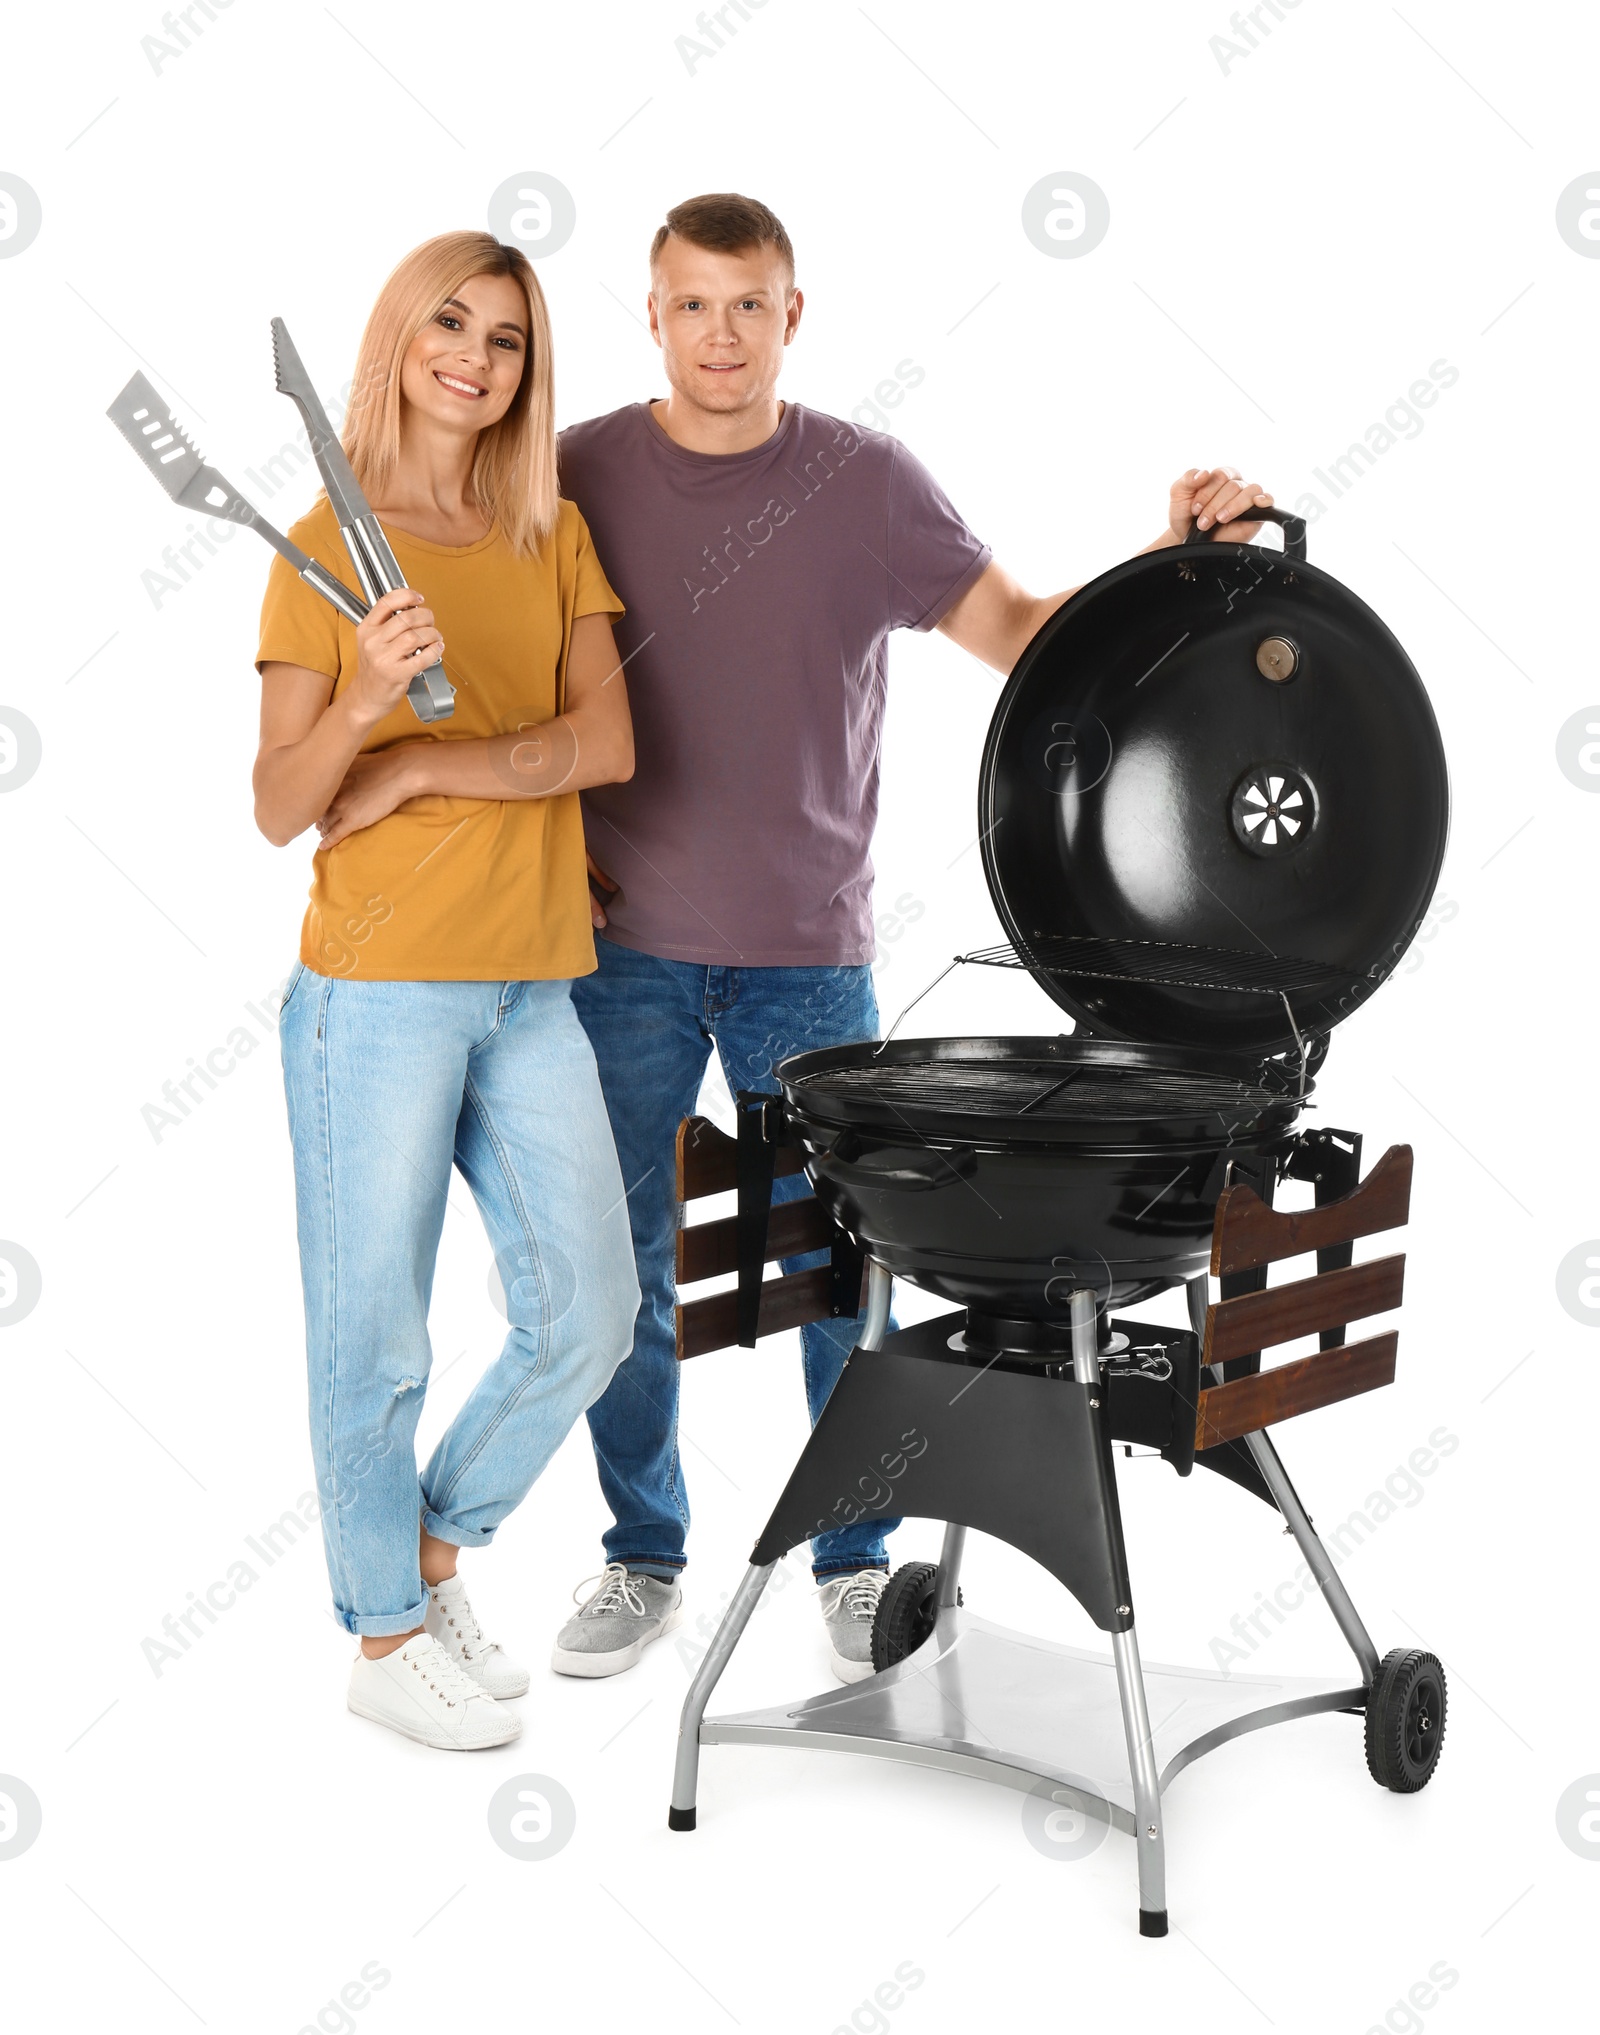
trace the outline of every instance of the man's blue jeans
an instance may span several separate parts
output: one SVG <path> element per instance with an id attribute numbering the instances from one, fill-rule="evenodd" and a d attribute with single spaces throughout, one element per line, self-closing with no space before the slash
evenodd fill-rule
<path id="1" fill-rule="evenodd" d="M 667 1576 L 683 1569 L 690 1514 L 677 1444 L 679 1365 L 675 1353 L 675 1139 L 680 1120 L 693 1111 L 713 1046 L 731 1091 L 779 1089 L 773 1070 L 788 1054 L 877 1037 L 878 1013 L 868 966 L 726 968 L 684 963 L 631 950 L 598 937 L 599 971 L 573 983 L 573 1003 L 593 1045 L 628 1196 L 635 1257 L 642 1295 L 631 1357 L 587 1413 L 602 1487 L 616 1524 L 603 1536 L 607 1560 Z M 814 1423 L 862 1329 L 859 1320 L 810 1323 L 801 1330 L 807 1403 Z M 820 1537 L 811 1544 L 817 1577 L 888 1565 L 884 1539 L 899 1520 L 858 1521 Z M 803 1173 L 777 1181 L 773 1199 L 786 1202 L 811 1192 Z M 818 1253 L 782 1261 L 785 1273 L 825 1262 Z"/>

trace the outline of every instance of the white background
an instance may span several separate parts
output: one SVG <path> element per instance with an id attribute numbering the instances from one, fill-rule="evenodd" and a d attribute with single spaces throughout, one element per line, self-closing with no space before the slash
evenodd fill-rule
<path id="1" fill-rule="evenodd" d="M 3 168 L 40 194 L 43 231 L 0 270 L 5 390 L 8 707 L 40 730 L 42 765 L 1 799 L 10 928 L 0 1232 L 41 1266 L 42 1299 L 0 1339 L 8 1539 L 0 1765 L 40 1798 L 42 1835 L 0 1868 L 17 2025 L 260 2031 L 578 2026 L 807 2031 L 1041 2026 L 1114 2012 L 1135 2027 L 1486 2030 L 1573 2010 L 1600 1872 L 1560 1840 L 1557 1797 L 1600 1765 L 1590 1558 L 1598 1338 L 1558 1303 L 1556 1265 L 1595 1233 L 1592 860 L 1600 804 L 1557 768 L 1557 731 L 1600 696 L 1592 642 L 1595 302 L 1600 270 L 1557 235 L 1556 198 L 1597 163 L 1590 11 L 1304 0 L 1223 67 L 1223 3 L 1087 7 L 768 3 L 689 69 L 690 5 L 488 9 L 237 1 L 156 71 L 140 40 L 162 31 L 151 4 L 26 9 L 8 23 Z M 1378 609 L 1423 672 L 1445 734 L 1456 801 L 1439 911 L 1409 964 L 1333 1043 L 1319 1119 L 1417 1148 L 1398 1382 L 1283 1433 L 1284 1456 L 1319 1521 L 1345 1519 L 1441 1427 L 1459 1442 L 1344 1566 L 1379 1646 L 1429 1644 L 1452 1673 L 1448 1745 L 1432 1787 L 1402 1799 L 1367 1779 L 1356 1720 L 1324 1716 L 1222 1748 L 1175 1784 L 1168 1821 L 1171 1938 L 1137 1939 L 1132 1847 L 1118 1834 L 1077 1865 L 1042 1858 L 1005 1789 L 821 1753 L 709 1749 L 696 1836 L 665 1830 L 672 1741 L 688 1670 L 671 1640 L 615 1682 L 563 1682 L 542 1667 L 574 1582 L 595 1569 L 603 1511 L 581 1429 L 470 1579 L 493 1628 L 536 1665 L 519 1745 L 472 1759 L 437 1758 L 349 1717 L 316 1537 L 307 1535 L 158 1676 L 141 1647 L 310 1486 L 288 1142 L 267 1004 L 294 956 L 310 850 L 269 848 L 250 820 L 254 627 L 268 553 L 243 534 L 157 607 L 141 579 L 185 528 L 101 414 L 142 363 L 236 483 L 293 434 L 270 374 L 268 317 L 284 314 L 322 388 L 339 387 L 381 277 L 425 235 L 484 222 L 490 191 L 533 169 L 574 193 L 577 231 L 545 261 L 563 423 L 662 390 L 642 316 L 648 238 L 669 203 L 708 187 L 761 195 L 794 236 L 808 306 L 783 391 L 845 414 L 908 357 L 926 372 L 890 421 L 1010 567 L 1038 591 L 1091 576 L 1156 534 L 1175 473 L 1227 460 L 1289 500 L 1322 494 L 1310 554 Z M 972 842 L 976 761 L 996 682 L 937 636 L 893 646 L 878 910 L 911 900 L 879 967 L 886 1021 L 952 954 L 998 937 Z M 1266 1510 L 1222 1484 L 1134 1462 L 1121 1483 L 1145 1655 L 1197 1662 L 1295 1559 Z M 683 1415 L 695 1513 L 686 1636 L 729 1592 L 805 1433 L 794 1338 L 696 1362 Z M 502 1334 L 480 1224 L 459 1187 L 435 1290 L 431 1441 Z M 821 1629 L 795 1560 L 726 1679 L 716 1707 L 776 1701 L 828 1685 Z M 1089 1643 L 1078 1609 L 1020 1555 L 975 1543 L 967 1603 L 1027 1629 Z M 573 1841 L 543 1863 L 509 1858 L 488 1836 L 489 1793 L 524 1772 L 553 1776 L 577 1804 Z M 1067 169 L 1108 193 L 1110 233 L 1083 259 L 1048 259 L 1021 232 L 1023 193 Z M 927 1031 L 1059 1029 L 1031 983 L 965 970 L 917 1013 Z M 1439 359 L 1459 381 L 1337 502 L 1313 479 Z M 260 1043 L 179 1126 L 154 1139 L 141 1109 L 243 1023 Z M 1335 1673 L 1348 1656 L 1315 1604 L 1262 1643 L 1263 1667 Z M 389 1978 L 358 2010 L 327 2006 L 374 1959 Z M 924 1976 L 891 2011 L 862 2006 L 907 1961 Z M 1423 2008 L 1398 2005 L 1440 1960 L 1457 1976 Z M 306 477 L 262 505 L 285 524 L 310 502 Z M 938 1528 L 915 1522 L 893 1551 L 932 1555 Z"/>

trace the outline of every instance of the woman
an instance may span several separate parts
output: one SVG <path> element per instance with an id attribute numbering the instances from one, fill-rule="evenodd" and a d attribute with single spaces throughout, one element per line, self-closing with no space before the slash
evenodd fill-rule
<path id="1" fill-rule="evenodd" d="M 592 1053 L 569 1000 L 570 979 L 595 967 L 578 790 L 631 775 L 633 736 L 609 618 L 621 611 L 574 506 L 557 498 L 550 331 L 543 295 L 526 257 L 480 232 L 433 238 L 406 256 L 384 287 L 362 339 L 345 448 L 412 589 L 385 595 L 358 629 L 320 601 L 281 559 L 273 567 L 260 627 L 261 741 L 254 776 L 257 824 L 277 846 L 320 826 L 309 907 L 280 1019 L 307 1325 L 312 1439 L 336 1616 L 359 1640 L 348 1707 L 432 1747 L 473 1749 L 514 1739 L 521 1723 L 502 1701 L 526 1692 L 528 1675 L 480 1631 L 455 1568 L 459 1549 L 486 1545 L 628 1352 L 638 1300 L 624 1194 Z M 413 1444 L 431 1360 L 426 1316 L 453 1163 L 469 1183 L 501 1267 L 511 1332 L 418 1477 Z M 410 679 L 442 655 L 457 692 L 454 717 L 424 730 L 405 699 Z M 299 545 L 335 567 L 344 557 L 334 514 L 323 498 L 293 531 Z M 420 751 L 429 752 L 429 795 L 415 796 Z"/>

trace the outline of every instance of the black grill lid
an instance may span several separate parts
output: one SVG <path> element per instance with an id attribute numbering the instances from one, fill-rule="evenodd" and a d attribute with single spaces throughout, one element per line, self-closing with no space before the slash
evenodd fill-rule
<path id="1" fill-rule="evenodd" d="M 979 828 L 988 888 L 1017 961 L 1092 1033 L 1270 1056 L 1328 1031 L 1385 981 L 1421 923 L 1442 866 L 1448 827 L 1448 781 L 1438 726 L 1416 669 L 1380 619 L 1335 578 L 1304 562 L 1304 523 L 1272 511 L 1287 530 L 1284 552 L 1243 544 L 1192 543 L 1127 560 L 1073 596 L 1023 652 L 992 718 L 980 775 Z"/>

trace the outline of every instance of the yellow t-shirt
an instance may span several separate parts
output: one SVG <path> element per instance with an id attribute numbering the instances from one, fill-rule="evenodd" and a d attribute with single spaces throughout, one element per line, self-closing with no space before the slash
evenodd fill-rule
<path id="1" fill-rule="evenodd" d="M 558 979 L 592 972 L 595 966 L 579 796 L 574 792 L 537 799 L 486 800 L 437 795 L 416 797 L 379 822 L 316 854 L 299 958 L 318 974 L 380 980 Z M 469 547 L 444 547 L 388 526 L 386 531 L 407 584 L 424 595 L 446 644 L 444 667 L 457 692 L 453 717 L 425 726 L 404 699 L 367 735 L 366 752 L 420 739 L 447 741 L 495 736 L 548 720 L 563 712 L 566 663 L 576 617 L 623 611 L 599 564 L 585 522 L 573 503 L 561 501 L 556 528 L 534 559 L 517 558 L 496 530 Z M 283 660 L 328 675 L 338 696 L 352 682 L 356 666 L 356 631 L 280 558 L 273 563 L 263 607 L 257 663 Z M 331 506 L 323 498 L 291 531 L 294 541 L 355 589 L 358 585 Z"/>

